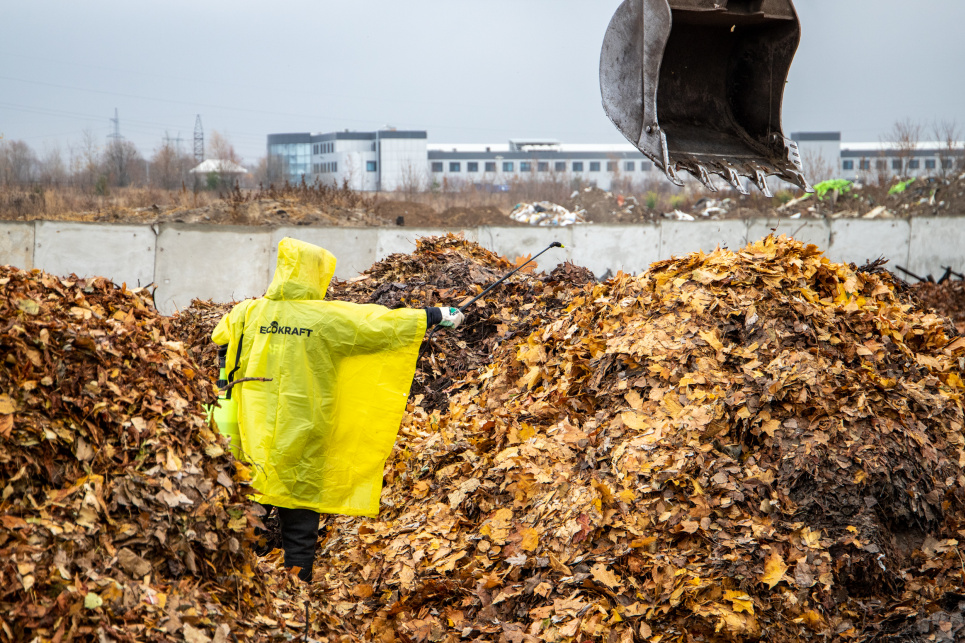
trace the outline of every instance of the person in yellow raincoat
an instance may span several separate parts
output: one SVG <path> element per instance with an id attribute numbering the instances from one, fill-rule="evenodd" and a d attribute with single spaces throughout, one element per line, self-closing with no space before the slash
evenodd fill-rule
<path id="1" fill-rule="evenodd" d="M 253 485 L 262 504 L 278 508 L 286 567 L 299 567 L 302 580 L 311 580 L 320 513 L 373 516 L 378 514 L 384 464 L 391 451 L 404 412 L 422 339 L 428 327 L 436 325 L 453 328 L 463 322 L 463 314 L 454 308 L 398 309 L 323 300 L 336 266 L 336 258 L 323 248 L 287 237 L 279 243 L 275 275 L 264 297 L 240 302 L 218 323 L 211 338 L 222 347 L 228 383 L 251 378 L 228 389 L 239 414 L 236 452 L 253 466 Z"/>

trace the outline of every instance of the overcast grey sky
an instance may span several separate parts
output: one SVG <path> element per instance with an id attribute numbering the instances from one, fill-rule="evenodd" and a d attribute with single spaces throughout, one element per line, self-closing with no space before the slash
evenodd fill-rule
<path id="1" fill-rule="evenodd" d="M 119 110 L 121 133 L 149 157 L 166 134 L 182 137 L 184 149 L 190 151 L 196 114 L 201 114 L 205 131 L 225 133 L 248 163 L 264 155 L 267 133 L 396 127 L 428 130 L 430 143 L 504 142 L 510 138 L 546 137 L 574 143 L 624 142 L 602 111 L 598 81 L 599 55 L 604 32 L 620 0 L 231 0 L 168 0 L 149 2 L 109 0 L 12 0 L 4 6 L 4 35 L 0 43 L 0 132 L 8 139 L 24 139 L 40 153 L 46 146 L 79 143 L 86 127 L 104 142 L 115 107 Z M 954 119 L 965 129 L 965 0 L 795 0 L 803 25 L 803 41 L 793 66 L 784 105 L 785 130 L 840 130 L 849 141 L 876 141 L 903 117 L 925 122 Z"/>

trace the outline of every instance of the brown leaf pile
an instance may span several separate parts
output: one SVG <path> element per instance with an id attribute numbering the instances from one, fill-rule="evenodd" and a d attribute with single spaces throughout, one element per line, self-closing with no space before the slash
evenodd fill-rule
<path id="1" fill-rule="evenodd" d="M 412 406 L 390 464 L 380 520 L 343 520 L 322 551 L 316 573 L 333 611 L 360 639 L 385 641 L 734 641 L 882 640 L 907 633 L 947 642 L 965 636 L 965 626 L 955 613 L 965 589 L 958 539 L 965 535 L 965 495 L 963 417 L 965 341 L 950 342 L 942 319 L 898 300 L 890 280 L 827 261 L 816 247 L 773 236 L 740 250 L 696 254 L 656 264 L 640 278 L 621 275 L 573 294 L 570 305 L 527 336 L 497 346 L 489 364 L 457 390 L 446 413 Z"/>
<path id="2" fill-rule="evenodd" d="M 2 267 L 0 271 L 0 556 L 0 641 L 155 641 L 224 642 L 231 635 L 252 641 L 285 638 L 304 617 L 300 601 L 305 597 L 271 558 L 260 563 L 249 550 L 258 520 L 250 507 L 247 469 L 236 464 L 208 422 L 202 404 L 216 396 L 212 383 L 173 337 L 169 321 L 156 312 L 145 290 L 130 291 L 101 279 L 58 278 L 45 273 Z"/>

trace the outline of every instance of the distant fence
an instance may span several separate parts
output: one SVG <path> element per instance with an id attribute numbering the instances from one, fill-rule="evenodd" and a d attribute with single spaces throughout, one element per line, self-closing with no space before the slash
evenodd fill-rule
<path id="1" fill-rule="evenodd" d="M 273 274 L 277 242 L 287 235 L 326 247 L 339 259 L 336 277 L 349 279 L 391 253 L 413 251 L 417 237 L 444 234 L 443 229 L 310 227 L 239 227 L 180 224 L 122 225 L 38 221 L 25 223 L 0 222 L 0 263 L 25 268 L 39 268 L 58 275 L 103 276 L 132 287 L 157 284 L 156 304 L 166 314 L 189 305 L 193 298 L 229 301 L 263 294 Z M 545 269 L 567 260 L 590 269 L 598 276 L 619 271 L 634 273 L 642 271 L 655 261 L 699 250 L 710 251 L 719 245 L 735 250 L 774 231 L 820 246 L 832 260 L 859 263 L 882 256 L 918 275 L 943 274 L 945 265 L 965 273 L 965 217 L 878 220 L 849 219 L 825 220 L 758 219 L 685 222 L 671 221 L 634 225 L 586 225 L 557 228 L 479 226 L 457 231 L 494 252 L 513 258 L 534 253 L 559 240 L 567 248 L 546 253 L 539 262 Z"/>

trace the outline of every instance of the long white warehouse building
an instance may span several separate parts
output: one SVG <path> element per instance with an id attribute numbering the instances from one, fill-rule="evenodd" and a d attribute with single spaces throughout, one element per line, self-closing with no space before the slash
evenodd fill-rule
<path id="1" fill-rule="evenodd" d="M 501 190 L 514 180 L 536 180 L 573 181 L 606 189 L 638 187 L 645 181 L 662 181 L 664 175 L 632 144 L 566 144 L 552 140 L 511 140 L 506 144 L 429 144 L 426 131 L 386 129 L 372 132 L 348 131 L 339 132 L 270 134 L 266 144 L 272 180 L 343 185 L 362 191 L 424 190 L 434 186 L 474 184 L 489 190 Z M 965 143 L 920 143 L 903 146 L 887 143 L 843 143 L 840 132 L 803 132 L 791 134 L 800 147 L 807 174 L 856 180 L 881 175 L 921 176 L 965 169 Z"/>

